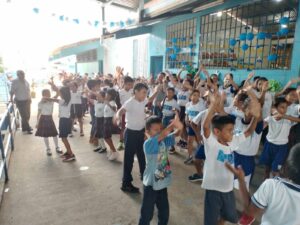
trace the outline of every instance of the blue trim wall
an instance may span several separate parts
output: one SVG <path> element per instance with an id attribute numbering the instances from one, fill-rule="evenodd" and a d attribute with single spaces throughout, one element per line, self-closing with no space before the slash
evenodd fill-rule
<path id="1" fill-rule="evenodd" d="M 200 21 L 201 16 L 221 10 L 236 6 L 242 4 L 254 2 L 250 0 L 232 0 L 213 8 L 197 13 L 175 17 L 166 20 L 158 24 L 152 26 L 152 30 L 149 41 L 149 60 L 151 56 L 158 56 L 162 55 L 164 58 L 164 69 L 165 67 L 165 60 L 166 38 L 166 29 L 168 25 L 183 21 L 189 19 L 193 18 L 197 18 L 197 39 L 197 48 L 199 47 Z M 289 70 L 256 70 L 256 75 L 264 76 L 270 79 L 274 79 L 278 81 L 283 85 L 289 80 L 294 77 L 300 76 L 300 16 L 298 16 L 296 26 L 295 36 L 292 57 L 291 65 Z M 235 71 L 231 71 L 234 75 L 235 81 L 240 82 L 246 78 L 249 72 L 246 70 L 237 70 Z M 222 79 L 225 73 L 229 72 L 229 69 L 219 69 L 217 68 L 209 70 L 209 72 L 214 73 L 217 69 L 221 75 L 220 79 Z M 300 11 L 300 3 L 299 5 L 299 13 Z M 149 64 L 149 72 L 150 70 L 150 62 Z M 173 72 L 177 72 L 175 69 Z"/>

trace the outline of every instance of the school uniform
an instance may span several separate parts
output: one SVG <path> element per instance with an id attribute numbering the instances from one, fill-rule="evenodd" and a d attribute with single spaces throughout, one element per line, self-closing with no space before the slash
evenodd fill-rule
<path id="1" fill-rule="evenodd" d="M 52 117 L 53 112 L 53 108 L 54 102 L 48 101 L 42 101 L 38 103 L 38 109 L 40 112 L 40 117 L 38 123 L 37 130 L 35 134 L 35 136 L 44 137 L 56 137 L 58 134 L 55 124 Z"/>
<path id="2" fill-rule="evenodd" d="M 72 125 L 72 121 L 70 117 L 71 101 L 67 104 L 64 103 L 66 102 L 62 99 L 60 100 L 59 101 L 59 137 L 62 138 L 67 138 L 70 133 L 71 133 Z"/>
<path id="3" fill-rule="evenodd" d="M 236 91 L 232 85 L 228 86 L 230 87 L 224 88 L 224 86 L 220 86 L 219 88 L 219 92 L 222 92 L 220 93 L 224 92 L 226 95 L 226 101 L 225 106 L 230 106 L 232 104 L 234 96 L 236 92 Z"/>
<path id="4" fill-rule="evenodd" d="M 131 183 L 133 179 L 131 174 L 133 166 L 134 158 L 135 153 L 138 160 L 141 178 L 142 178 L 144 173 L 145 167 L 145 157 L 143 149 L 144 140 L 145 136 L 145 119 L 146 121 L 145 107 L 149 101 L 145 100 L 141 102 L 135 99 L 135 97 L 131 97 L 128 101 L 125 102 L 122 108 L 126 110 L 125 120 L 126 124 L 125 126 L 126 128 L 124 134 L 124 141 L 125 147 L 123 169 L 123 184 Z"/>
<path id="5" fill-rule="evenodd" d="M 120 90 L 119 91 L 120 102 L 122 106 L 123 106 L 126 101 L 130 99 L 133 95 L 133 89 L 131 89 L 128 91 L 124 90 L 126 89 L 122 89 Z M 125 129 L 125 115 L 122 115 L 121 126 L 122 129 Z"/>
<path id="6" fill-rule="evenodd" d="M 164 127 L 167 127 L 170 123 L 170 121 L 174 118 L 175 114 L 175 111 L 174 113 L 173 109 L 180 110 L 179 106 L 178 105 L 176 100 L 175 99 L 171 99 L 171 100 L 166 99 L 163 101 L 162 110 L 162 116 L 163 114 L 162 123 Z"/>
<path id="7" fill-rule="evenodd" d="M 242 166 L 243 169 L 245 174 L 245 180 L 247 188 L 249 189 L 250 182 L 255 170 L 255 157 L 257 154 L 259 147 L 261 139 L 263 128 L 263 121 L 259 121 L 261 122 L 258 122 L 255 131 L 248 137 L 247 137 L 245 141 L 239 145 L 237 149 L 234 152 L 234 161 L 235 167 Z M 238 118 L 236 118 L 234 133 L 239 134 L 243 132 L 248 128 L 249 124 L 244 121 L 244 119 Z M 237 179 L 235 179 L 234 187 L 239 190 L 239 184 Z"/>
<path id="8" fill-rule="evenodd" d="M 260 163 L 272 168 L 272 171 L 277 172 L 280 170 L 286 159 L 288 154 L 288 138 L 290 131 L 291 127 L 295 124 L 289 120 L 283 119 L 276 121 L 273 116 L 268 116 L 264 121 L 268 123 L 269 130 L 267 135 L 266 140 L 263 151 L 260 158 Z"/>
<path id="9" fill-rule="evenodd" d="M 192 122 L 193 120 L 198 114 L 206 109 L 205 103 L 204 103 L 203 99 L 199 99 L 198 103 L 194 104 L 192 102 L 188 102 L 186 105 L 185 110 L 186 108 L 185 113 L 190 121 Z M 187 127 L 188 131 L 188 136 L 195 136 L 194 130 L 189 126 Z"/>
<path id="10" fill-rule="evenodd" d="M 177 102 L 180 108 L 180 111 L 179 116 L 181 121 L 183 122 L 185 121 L 186 105 L 189 101 L 190 93 L 192 93 L 188 90 L 184 91 L 185 90 L 180 90 L 177 95 Z"/>
<path id="11" fill-rule="evenodd" d="M 79 92 L 71 92 L 71 109 L 70 114 L 71 112 L 71 118 L 73 119 L 78 118 L 82 118 L 83 116 L 82 104 L 81 93 Z"/>
<path id="12" fill-rule="evenodd" d="M 300 143 L 300 134 L 299 136 L 300 130 L 300 124 L 298 123 L 293 126 L 292 127 L 290 131 L 289 140 L 288 145 L 290 150 L 295 144 Z M 300 115 L 300 105 L 298 104 L 292 103 L 294 104 L 289 105 L 287 109 L 287 113 L 285 114 L 295 117 L 299 117 Z"/>
<path id="13" fill-rule="evenodd" d="M 206 190 L 205 195 L 204 221 L 204 225 L 217 225 L 220 217 L 229 222 L 233 223 L 237 223 L 238 217 L 235 205 L 235 199 L 233 191 L 234 175 L 230 171 L 226 169 L 224 163 L 227 162 L 234 165 L 234 156 L 233 151 L 236 150 L 240 143 L 243 143 L 246 139 L 245 134 L 234 135 L 232 141 L 227 145 L 223 145 L 217 141 L 216 137 L 211 133 L 209 137 L 207 138 L 203 135 L 204 146 L 206 158 L 204 165 L 204 170 L 203 177 L 202 188 Z"/>
<path id="14" fill-rule="evenodd" d="M 95 113 L 96 121 L 94 130 L 95 132 L 94 137 L 99 138 L 99 139 L 104 137 L 104 112 L 105 104 L 97 101 L 97 100 L 94 101 Z"/>
<path id="15" fill-rule="evenodd" d="M 208 110 L 206 109 L 204 110 L 197 114 L 198 115 L 194 117 L 192 121 L 194 124 L 202 126 L 201 127 L 201 135 L 204 135 L 202 134 L 203 130 L 203 125 L 204 119 Z M 204 146 L 202 143 L 198 148 L 195 153 L 195 159 L 204 160 L 206 159 L 205 153 Z"/>
<path id="16" fill-rule="evenodd" d="M 106 104 L 105 103 L 104 110 L 104 138 L 110 138 L 112 137 L 113 119 L 114 114 L 115 116 L 115 111 L 109 106 Z M 116 102 L 114 101 L 110 101 L 109 104 L 114 107 L 117 108 Z"/>

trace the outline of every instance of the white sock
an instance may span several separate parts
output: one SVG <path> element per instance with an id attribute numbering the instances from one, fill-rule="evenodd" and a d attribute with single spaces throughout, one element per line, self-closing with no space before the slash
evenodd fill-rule
<path id="1" fill-rule="evenodd" d="M 58 148 L 59 147 L 58 144 L 58 137 L 56 135 L 54 138 L 53 136 L 53 140 L 55 144 L 55 147 Z"/>
<path id="2" fill-rule="evenodd" d="M 102 148 L 106 148 L 105 143 L 103 138 L 100 138 L 99 141 L 99 146 Z"/>
<path id="3" fill-rule="evenodd" d="M 47 149 L 50 149 L 49 140 L 46 136 L 44 139 L 44 143 L 45 143 Z"/>

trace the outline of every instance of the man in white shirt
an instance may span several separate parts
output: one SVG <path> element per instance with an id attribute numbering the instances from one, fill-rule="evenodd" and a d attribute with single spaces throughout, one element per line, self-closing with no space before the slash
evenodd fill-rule
<path id="1" fill-rule="evenodd" d="M 25 80 L 25 75 L 24 71 L 18 69 L 17 74 L 18 78 L 12 81 L 10 93 L 11 97 L 11 102 L 13 102 L 13 97 L 15 97 L 15 99 L 16 105 L 19 111 L 22 121 L 22 130 L 23 132 L 27 132 L 28 134 L 32 134 L 32 129 L 29 124 L 30 114 L 31 98 L 30 91 L 30 87 L 29 83 Z"/>
<path id="2" fill-rule="evenodd" d="M 257 216 L 262 214 L 261 225 L 296 225 L 300 224 L 300 148 L 300 144 L 296 144 L 291 150 L 286 165 L 286 174 L 288 180 L 276 177 L 272 179 L 267 179 L 258 189 L 251 198 L 244 181 L 244 173 L 241 167 L 236 169 L 227 163 L 226 166 L 239 180 L 239 188 L 242 198 L 245 211 L 249 216 Z"/>

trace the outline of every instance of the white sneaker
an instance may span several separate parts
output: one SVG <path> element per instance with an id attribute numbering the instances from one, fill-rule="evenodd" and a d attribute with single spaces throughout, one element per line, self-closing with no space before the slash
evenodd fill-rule
<path id="1" fill-rule="evenodd" d="M 46 149 L 46 152 L 48 156 L 51 156 L 52 154 L 50 147 L 49 149 Z"/>
<path id="2" fill-rule="evenodd" d="M 111 158 L 110 157 L 112 153 L 109 149 L 107 152 L 107 156 L 106 154 L 107 158 Z"/>
<path id="3" fill-rule="evenodd" d="M 119 154 L 117 153 L 119 152 L 112 152 L 108 159 L 111 161 L 116 160 L 117 159 Z"/>

